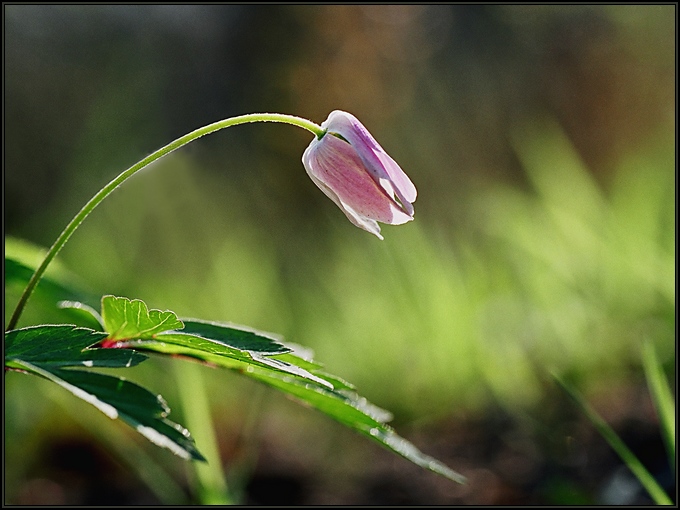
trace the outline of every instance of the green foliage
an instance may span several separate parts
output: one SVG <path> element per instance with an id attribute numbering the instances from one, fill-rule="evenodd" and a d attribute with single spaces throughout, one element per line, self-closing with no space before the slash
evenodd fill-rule
<path id="1" fill-rule="evenodd" d="M 179 456 L 203 461 L 203 457 L 197 450 L 187 430 L 165 418 L 171 412 L 160 395 L 155 395 L 143 388 L 122 378 L 81 370 L 67 370 L 62 367 L 88 367 L 127 368 L 138 364 L 147 359 L 145 355 L 129 350 L 96 348 L 108 337 L 107 333 L 68 325 L 43 325 L 8 331 L 5 336 L 5 366 L 10 369 L 23 371 L 43 377 L 54 382 L 95 407 L 112 419 L 120 418 L 154 443 L 169 449 Z"/>
<path id="2" fill-rule="evenodd" d="M 77 320 L 81 315 L 77 310 L 70 308 L 55 308 L 54 304 L 61 300 L 73 300 L 87 303 L 91 305 L 98 303 L 99 297 L 83 289 L 79 277 L 64 267 L 59 260 L 55 260 L 48 268 L 46 273 L 38 284 L 28 308 L 30 318 L 36 322 L 63 322 Z M 20 293 L 26 286 L 38 265 L 45 256 L 45 250 L 26 241 L 9 237 L 5 237 L 5 314 L 7 320 L 12 312 L 6 308 L 16 304 L 14 296 L 18 297 Z M 96 327 L 99 322 L 91 323 L 87 326 Z"/>
<path id="3" fill-rule="evenodd" d="M 341 379 L 322 372 L 319 363 L 295 355 L 293 349 L 271 335 L 247 328 L 193 319 L 180 320 L 172 311 L 149 310 L 144 301 L 112 296 L 103 296 L 101 318 L 105 332 L 65 325 L 31 327 L 7 332 L 5 366 L 36 374 L 57 383 L 113 418 L 119 417 L 153 442 L 184 458 L 203 460 L 187 430 L 165 418 L 170 411 L 162 398 L 130 382 L 111 376 L 84 371 L 63 370 L 57 367 L 79 366 L 92 367 L 129 367 L 146 359 L 142 352 L 191 358 L 219 367 L 231 369 L 275 388 L 318 410 L 420 466 L 460 483 L 464 483 L 464 477 L 417 449 L 386 424 L 391 414 L 375 406 L 352 390 L 350 385 Z M 75 302 L 68 302 L 61 305 L 77 310 L 91 322 L 99 322 L 98 314 L 88 306 Z"/>
<path id="4" fill-rule="evenodd" d="M 108 339 L 112 341 L 122 339 L 149 339 L 161 332 L 176 329 L 182 329 L 183 324 L 173 312 L 156 310 L 149 311 L 145 303 L 140 300 L 132 300 L 111 296 L 103 296 L 101 307 L 101 314 L 105 329 L 108 333 Z"/>
<path id="5" fill-rule="evenodd" d="M 5 336 L 5 363 L 12 362 L 27 362 L 43 366 L 66 367 L 114 367 L 118 368 L 134 366 L 148 358 L 144 355 L 131 351 L 125 351 L 91 348 L 105 338 L 108 334 L 84 328 L 80 328 L 68 325 L 44 325 L 24 328 L 7 332 Z"/>
<path id="6" fill-rule="evenodd" d="M 147 359 L 145 355 L 132 351 L 95 348 L 107 337 L 107 333 L 66 325 L 43 325 L 8 331 L 5 336 L 5 367 L 35 374 L 56 383 L 97 408 L 112 419 L 119 418 L 134 427 L 147 438 L 183 457 L 203 460 L 202 455 L 197 451 L 189 434 L 185 429 L 167 419 L 170 410 L 161 397 L 121 378 L 82 370 L 67 370 L 62 367 L 89 367 L 128 368 L 136 365 Z"/>
<path id="7" fill-rule="evenodd" d="M 77 301 L 71 301 L 65 300 L 57 303 L 57 306 L 61 309 L 69 311 L 72 318 L 79 324 L 95 329 L 102 329 L 104 326 L 103 319 L 99 313 L 93 307 Z"/>
<path id="8" fill-rule="evenodd" d="M 290 349 L 282 344 L 272 335 L 262 332 L 248 329 L 242 326 L 235 327 L 231 327 L 227 324 L 189 319 L 184 319 L 184 325 L 183 332 L 187 334 L 193 334 L 201 337 L 208 338 L 240 350 L 274 354 L 290 352 Z"/>
<path id="9" fill-rule="evenodd" d="M 35 364 L 14 360 L 15 367 L 43 377 L 55 383 L 69 391 L 74 395 L 93 405 L 112 419 L 119 418 L 130 425 L 142 435 L 159 446 L 166 448 L 184 459 L 205 460 L 195 447 L 194 442 L 187 430 L 165 417 L 171 412 L 162 397 L 122 378 L 86 371 L 58 369 L 48 364 Z"/>

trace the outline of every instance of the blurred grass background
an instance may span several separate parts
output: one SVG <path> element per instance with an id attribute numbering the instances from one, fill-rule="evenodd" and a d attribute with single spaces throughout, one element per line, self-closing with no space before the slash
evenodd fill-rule
<path id="1" fill-rule="evenodd" d="M 414 223 L 383 229 L 384 243 L 355 228 L 309 180 L 300 161 L 311 135 L 284 125 L 245 125 L 212 135 L 168 156 L 121 187 L 88 218 L 59 256 L 93 295 L 120 294 L 184 316 L 235 322 L 282 334 L 287 340 L 310 347 L 328 371 L 354 383 L 364 397 L 394 413 L 397 431 L 471 478 L 463 489 L 420 473 L 321 416 L 267 390 L 256 407 L 249 404 L 260 389 L 236 375 L 205 369 L 225 468 L 250 503 L 382 504 L 645 503 L 612 455 L 547 377 L 549 369 L 571 377 L 613 427 L 655 440 L 657 421 L 641 374 L 641 342 L 653 341 L 670 379 L 675 379 L 675 6 L 417 6 L 169 5 L 165 6 L 5 5 L 5 234 L 48 247 L 80 207 L 115 175 L 157 148 L 195 128 L 229 116 L 255 112 L 291 113 L 321 123 L 334 108 L 354 113 L 410 176 L 419 192 Z M 12 374 L 5 378 L 6 503 L 181 503 L 188 500 L 186 465 L 47 383 Z M 163 394 L 182 423 L 169 361 L 154 360 L 132 370 L 128 377 Z M 58 311 L 31 301 L 21 325 L 61 320 Z M 243 463 L 242 429 L 253 411 L 258 449 Z M 11 312 L 21 289 L 6 288 L 5 313 Z"/>

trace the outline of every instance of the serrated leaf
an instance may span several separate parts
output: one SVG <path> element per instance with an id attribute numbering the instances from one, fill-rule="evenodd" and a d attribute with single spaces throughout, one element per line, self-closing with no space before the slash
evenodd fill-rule
<path id="1" fill-rule="evenodd" d="M 311 350 L 295 344 L 284 344 L 280 338 L 273 334 L 238 325 L 196 319 L 182 318 L 185 328 L 171 336 L 165 333 L 155 336 L 160 341 L 168 340 L 176 345 L 181 345 L 214 354 L 222 355 L 249 363 L 253 361 L 255 365 L 266 365 L 277 370 L 305 378 L 332 388 L 351 389 L 352 385 L 343 380 L 320 371 L 321 365 L 311 360 Z M 192 355 L 187 350 L 177 354 Z M 224 350 L 215 344 L 224 345 L 228 350 Z M 197 352 L 195 358 L 204 359 Z M 300 353 L 304 358 L 295 354 Z M 193 337 L 176 335 L 189 335 Z"/>
<path id="2" fill-rule="evenodd" d="M 5 334 L 5 362 L 12 361 L 21 361 L 44 364 L 52 366 L 64 366 L 105 367 L 120 368 L 135 366 L 148 358 L 143 354 L 127 350 L 89 348 L 106 338 L 106 333 L 96 331 L 71 325 L 39 325 L 10 331 Z"/>
<path id="3" fill-rule="evenodd" d="M 251 359 L 258 365 L 266 365 L 277 370 L 312 380 L 323 385 L 340 389 L 353 389 L 352 385 L 346 381 L 321 371 L 322 366 L 312 360 L 312 350 L 296 344 L 285 343 L 276 335 L 249 328 L 244 326 L 189 318 L 183 318 L 184 328 L 179 334 L 189 334 L 214 343 L 222 344 L 230 348 L 226 353 L 214 346 L 197 339 L 192 340 L 185 337 L 181 345 L 197 348 L 213 354 L 220 354 L 247 362 Z M 156 338 L 162 341 L 166 337 L 165 333 Z M 247 351 L 245 356 L 241 351 Z M 183 355 L 189 355 L 186 351 Z"/>
<path id="4" fill-rule="evenodd" d="M 174 312 L 154 309 L 149 310 L 144 302 L 138 299 L 133 300 L 123 297 L 109 296 L 103 296 L 101 303 L 102 311 L 101 315 L 103 320 L 105 329 L 109 334 L 109 340 L 142 339 L 152 338 L 158 333 L 169 330 L 182 329 L 183 325 Z"/>
<path id="5" fill-rule="evenodd" d="M 459 483 L 463 483 L 465 478 L 435 459 L 420 452 L 414 445 L 398 435 L 386 422 L 391 419 L 391 413 L 372 404 L 355 392 L 344 389 L 350 386 L 347 382 L 340 390 L 327 383 L 331 380 L 343 380 L 333 377 L 321 382 L 317 382 L 318 374 L 314 379 L 304 378 L 277 369 L 275 364 L 259 364 L 248 358 L 248 353 L 242 352 L 240 356 L 225 355 L 222 349 L 227 347 L 215 344 L 207 348 L 200 344 L 208 340 L 192 335 L 182 335 L 178 333 L 165 333 L 157 335 L 157 339 L 126 342 L 125 346 L 161 353 L 187 356 L 205 361 L 213 365 L 234 370 L 278 389 L 307 406 L 313 407 L 346 426 L 376 441 L 385 447 L 426 469 L 437 473 Z M 267 361 L 279 361 L 271 358 Z"/>
<path id="6" fill-rule="evenodd" d="M 79 398 L 93 405 L 111 419 L 119 418 L 130 425 L 152 442 L 171 451 L 182 458 L 206 461 L 196 448 L 195 443 L 186 429 L 166 418 L 171 411 L 160 395 L 156 395 L 133 383 L 117 377 L 85 371 L 62 369 L 46 364 L 23 362 L 18 363 L 20 368 L 48 379 L 66 389 Z"/>
<path id="7" fill-rule="evenodd" d="M 425 454 L 419 450 L 411 443 L 398 435 L 392 428 L 383 427 L 372 429 L 369 433 L 371 437 L 383 445 L 419 466 L 459 483 L 466 483 L 466 478 L 431 456 Z"/>
<path id="8" fill-rule="evenodd" d="M 165 354 L 182 355 L 211 363 L 226 368 L 241 370 L 246 370 L 248 366 L 257 366 L 264 367 L 302 378 L 311 382 L 332 388 L 332 383 L 298 366 L 263 355 L 256 352 L 244 351 L 228 346 L 214 340 L 181 332 L 159 333 L 153 340 L 131 340 L 120 342 L 115 346 Z"/>
<path id="9" fill-rule="evenodd" d="M 347 381 L 337 376 L 328 373 L 322 370 L 324 366 L 310 359 L 301 357 L 296 355 L 294 350 L 294 352 L 271 356 L 271 358 L 286 362 L 303 368 L 332 384 L 333 387 L 338 390 L 354 390 L 355 386 Z M 291 346 L 290 342 L 285 345 Z"/>
<path id="10" fill-rule="evenodd" d="M 265 372 L 256 368 L 248 374 L 254 378 L 279 389 L 295 397 L 303 403 L 319 410 L 330 417 L 358 432 L 376 441 L 383 446 L 422 467 L 459 483 L 465 483 L 465 477 L 432 457 L 421 452 L 411 443 L 397 434 L 391 427 L 385 424 L 391 417 L 390 413 L 372 404 L 354 392 L 331 390 L 322 387 L 309 384 L 305 384 L 298 380 L 271 371 Z"/>
<path id="11" fill-rule="evenodd" d="M 117 338 L 122 339 L 114 346 L 162 354 L 191 357 L 213 365 L 237 371 L 278 389 L 306 405 L 316 408 L 330 417 L 379 443 L 383 446 L 424 468 L 463 484 L 464 477 L 433 458 L 419 451 L 414 445 L 398 435 L 386 422 L 392 418 L 390 413 L 372 404 L 352 390 L 352 386 L 344 380 L 320 371 L 321 366 L 302 353 L 304 357 L 296 355 L 293 350 L 274 337 L 251 329 L 224 324 L 193 319 L 183 319 L 184 329 L 177 331 L 163 331 L 142 337 L 141 335 L 119 336 L 119 331 L 125 331 L 128 326 L 120 321 L 109 323 L 104 312 L 104 299 L 102 313 L 108 331 L 116 331 Z M 113 307 L 119 317 L 130 317 L 135 315 L 130 309 L 130 300 L 108 296 L 112 303 L 123 306 Z M 134 300 L 140 304 L 141 316 L 146 308 L 140 300 Z"/>
<path id="12" fill-rule="evenodd" d="M 209 339 L 240 350 L 271 354 L 287 353 L 291 350 L 280 342 L 276 335 L 237 325 L 194 319 L 182 319 L 184 326 L 181 332 Z"/>

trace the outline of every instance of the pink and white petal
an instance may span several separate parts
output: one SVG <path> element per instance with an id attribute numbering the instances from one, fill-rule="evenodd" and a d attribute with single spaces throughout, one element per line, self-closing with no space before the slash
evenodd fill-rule
<path id="1" fill-rule="evenodd" d="M 323 193 L 333 201 L 337 205 L 350 221 L 354 225 L 367 231 L 375 235 L 382 240 L 384 239 L 380 233 L 381 229 L 376 221 L 362 216 L 355 211 L 341 200 L 326 184 L 315 176 L 313 172 L 308 172 L 311 179 Z"/>
<path id="2" fill-rule="evenodd" d="M 376 155 L 380 160 L 398 192 L 397 194 L 402 202 L 413 203 L 417 197 L 417 191 L 411 180 L 396 162 L 396 161 L 383 151 L 381 152 L 376 152 Z"/>
<path id="3" fill-rule="evenodd" d="M 393 183 L 392 188 L 402 204 L 405 211 L 409 214 L 413 215 L 413 208 L 410 204 L 415 201 L 417 194 L 416 188 L 402 169 L 383 149 L 356 117 L 346 112 L 336 110 L 330 114 L 325 126 L 330 132 L 337 132 L 351 144 L 376 182 L 381 183 L 382 179 L 387 179 Z M 389 194 L 391 189 L 386 188 Z"/>
<path id="4" fill-rule="evenodd" d="M 399 210 L 400 206 L 386 190 L 376 182 L 368 172 L 351 145 L 337 138 L 331 136 L 321 148 L 317 154 L 316 161 L 318 170 L 315 176 L 325 182 L 339 197 L 344 203 L 348 205 L 360 215 L 385 223 L 391 223 L 395 209 Z"/>
<path id="5" fill-rule="evenodd" d="M 324 156 L 319 156 L 319 152 L 324 150 L 311 144 L 307 149 L 302 156 L 302 161 L 307 173 L 314 184 L 329 198 L 334 202 L 347 217 L 352 224 L 375 235 L 382 241 L 383 237 L 380 233 L 380 227 L 376 221 L 361 215 L 341 200 L 335 192 L 321 179 L 317 175 L 323 175 L 324 171 L 322 169 L 324 162 L 321 162 Z"/>
<path id="6" fill-rule="evenodd" d="M 400 225 L 414 220 L 414 216 L 405 212 L 400 208 L 395 207 L 397 206 L 393 206 L 393 215 L 391 221 L 387 224 L 396 225 Z"/>
<path id="7" fill-rule="evenodd" d="M 376 180 L 383 178 L 389 178 L 389 174 L 385 170 L 379 158 L 376 156 L 375 151 L 384 151 L 368 131 L 358 119 L 352 115 L 346 112 L 336 110 L 331 113 L 326 121 L 321 125 L 331 133 L 336 133 L 340 135 L 352 145 L 359 156 L 366 166 L 368 170 Z"/>
<path id="8" fill-rule="evenodd" d="M 379 144 L 361 122 L 353 115 L 347 112 L 335 110 L 329 116 L 326 122 L 323 123 L 322 126 L 332 132 L 336 132 L 346 138 L 352 144 L 362 145 L 372 149 L 382 150 Z"/>
<path id="9" fill-rule="evenodd" d="M 351 114 L 337 110 L 332 112 L 322 125 L 328 132 L 321 140 L 314 138 L 303 154 L 303 164 L 312 181 L 338 206 L 352 223 L 382 239 L 378 222 L 397 225 L 413 220 L 413 203 L 417 194 L 415 187 L 408 177 L 399 166 L 380 146 L 360 122 Z"/>

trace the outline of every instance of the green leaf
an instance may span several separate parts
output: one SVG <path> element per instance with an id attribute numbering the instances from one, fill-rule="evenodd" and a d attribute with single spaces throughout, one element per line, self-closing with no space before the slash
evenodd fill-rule
<path id="1" fill-rule="evenodd" d="M 109 340 L 142 339 L 153 338 L 156 334 L 165 331 L 183 328 L 183 323 L 172 311 L 149 310 L 144 302 L 138 299 L 132 300 L 122 297 L 108 296 L 102 297 L 102 317 L 105 329 L 109 334 Z"/>
<path id="2" fill-rule="evenodd" d="M 317 409 L 344 425 L 370 438 L 385 447 L 422 467 L 463 484 L 465 478 L 435 459 L 419 451 L 414 445 L 398 435 L 386 422 L 392 418 L 390 413 L 372 404 L 352 390 L 352 385 L 341 379 L 321 371 L 322 366 L 311 359 L 311 353 L 300 346 L 287 346 L 273 335 L 234 325 L 191 319 L 179 320 L 173 312 L 148 311 L 143 301 L 109 296 L 102 298 L 102 316 L 110 340 L 117 340 L 114 350 L 129 349 L 197 359 L 214 366 L 231 369 L 280 390 L 306 405 Z"/>
<path id="3" fill-rule="evenodd" d="M 235 325 L 208 321 L 203 321 L 196 319 L 182 319 L 184 326 L 181 332 L 209 339 L 240 350 L 274 354 L 290 352 L 291 349 L 285 346 L 272 334 L 259 331 L 253 329 Z"/>
<path id="4" fill-rule="evenodd" d="M 184 459 L 205 460 L 196 447 L 188 430 L 166 418 L 171 411 L 160 395 L 156 395 L 133 383 L 117 377 L 79 370 L 62 369 L 46 364 L 22 361 L 17 363 L 19 368 L 43 377 L 63 387 L 79 398 L 93 405 L 112 419 L 119 418 L 130 425 L 141 434 L 157 445 L 166 448 Z"/>
<path id="5" fill-rule="evenodd" d="M 86 323 L 88 327 L 92 327 L 94 329 L 103 329 L 104 325 L 102 317 L 95 309 L 88 305 L 77 301 L 64 300 L 57 303 L 57 306 L 61 309 L 70 311 L 71 315 L 80 319 L 80 322 Z"/>
<path id="6" fill-rule="evenodd" d="M 293 377 L 289 374 L 270 366 L 257 364 L 247 358 L 239 359 L 192 348 L 193 343 L 202 340 L 192 335 L 184 335 L 185 345 L 166 342 L 166 338 L 176 340 L 180 335 L 172 334 L 161 334 L 154 340 L 143 340 L 125 343 L 131 347 L 160 353 L 182 355 L 200 359 L 212 364 L 233 370 L 278 389 L 308 406 L 313 407 L 346 426 L 376 441 L 387 448 L 424 468 L 439 474 L 459 483 L 465 483 L 465 478 L 435 459 L 420 452 L 414 445 L 398 435 L 394 430 L 385 423 L 391 419 L 390 413 L 372 404 L 355 392 L 329 387 L 328 380 L 324 384 L 301 377 Z"/>
<path id="7" fill-rule="evenodd" d="M 47 250 L 24 240 L 5 236 L 5 285 L 14 284 L 25 287 L 36 269 L 45 257 Z M 77 276 L 65 268 L 58 259 L 54 259 L 36 288 L 36 292 L 41 292 L 57 299 L 73 298 L 83 299 L 86 294 L 73 283 L 78 280 Z"/>
<path id="8" fill-rule="evenodd" d="M 672 505 L 673 503 L 663 489 L 630 449 L 625 444 L 611 427 L 594 411 L 580 394 L 570 385 L 564 381 L 557 375 L 553 373 L 553 377 L 556 381 L 567 393 L 593 424 L 598 431 L 614 450 L 633 473 L 655 502 L 660 505 Z"/>
<path id="9" fill-rule="evenodd" d="M 305 369 L 320 377 L 330 383 L 337 390 L 354 390 L 355 386 L 339 377 L 329 374 L 322 370 L 323 365 L 312 360 L 312 350 L 299 345 L 288 342 L 284 345 L 292 349 L 292 352 L 271 356 L 271 358 L 295 365 Z"/>
<path id="10" fill-rule="evenodd" d="M 145 355 L 129 349 L 92 348 L 107 338 L 107 333 L 69 325 L 41 325 L 9 331 L 5 336 L 5 363 L 8 367 L 27 371 L 46 378 L 65 388 L 78 397 L 88 402 L 113 419 L 119 417 L 157 445 L 167 448 L 183 458 L 204 460 L 187 431 L 179 425 L 168 420 L 169 409 L 162 398 L 135 384 L 116 377 L 80 370 L 65 370 L 60 367 L 106 367 L 115 368 L 130 367 L 148 359 Z"/>
<path id="11" fill-rule="evenodd" d="M 54 317 L 47 322 L 80 322 L 80 317 L 69 309 L 58 311 L 53 307 L 59 300 L 76 300 L 89 303 L 99 303 L 99 297 L 83 290 L 83 285 L 77 285 L 78 277 L 64 268 L 56 258 L 51 264 L 35 288 L 31 301 L 33 305 L 35 314 L 39 317 Z M 11 314 L 12 310 L 22 292 L 45 255 L 45 250 L 21 240 L 5 237 L 5 312 L 8 319 Z M 89 321 L 80 325 L 99 327 Z"/>
<path id="12" fill-rule="evenodd" d="M 401 437 L 389 426 L 384 423 L 392 418 L 390 413 L 372 404 L 355 392 L 332 390 L 322 387 L 304 383 L 299 380 L 284 376 L 275 372 L 255 369 L 248 373 L 253 378 L 277 388 L 298 399 L 304 404 L 315 408 L 337 421 L 366 436 L 376 441 L 383 446 L 422 467 L 459 483 L 465 483 L 466 478 L 434 458 L 423 453 L 407 440 Z"/>
<path id="13" fill-rule="evenodd" d="M 71 325 L 40 325 L 13 330 L 6 333 L 5 338 L 5 363 L 12 361 L 22 361 L 53 366 L 111 367 L 116 368 L 130 367 L 138 364 L 147 359 L 147 356 L 133 351 L 116 349 L 100 349 L 91 347 L 106 338 L 106 333 L 96 331 Z"/>
<path id="14" fill-rule="evenodd" d="M 212 365 L 230 369 L 276 388 L 306 405 L 315 408 L 339 422 L 366 436 L 420 466 L 460 483 L 464 483 L 464 477 L 433 458 L 420 452 L 414 445 L 398 435 L 386 422 L 392 418 L 390 413 L 372 404 L 352 390 L 352 385 L 339 378 L 320 371 L 321 366 L 307 357 L 297 356 L 294 351 L 301 352 L 300 347 L 291 348 L 278 341 L 274 345 L 271 338 L 264 342 L 251 336 L 261 333 L 213 322 L 209 323 L 192 319 L 182 319 L 185 325 L 192 325 L 183 330 L 159 333 L 152 339 L 127 340 L 119 343 L 118 347 L 125 347 L 162 354 L 185 356 L 204 361 Z M 289 352 L 270 354 L 284 349 Z M 254 349 L 268 349 L 264 353 Z M 211 337 L 198 335 L 199 331 Z M 194 333 L 188 335 L 187 328 Z M 236 345 L 250 349 L 243 350 Z M 244 331 L 249 334 L 241 336 Z"/>
<path id="15" fill-rule="evenodd" d="M 343 389 L 353 389 L 352 385 L 346 381 L 321 371 L 322 365 L 311 360 L 310 350 L 295 344 L 284 344 L 282 340 L 275 335 L 243 326 L 196 319 L 182 318 L 185 328 L 173 336 L 163 333 L 155 338 L 161 341 L 169 340 L 173 344 L 186 346 L 206 352 L 222 355 L 259 366 L 266 365 L 277 370 L 312 380 L 325 386 Z M 175 354 L 192 355 L 187 350 Z M 185 336 L 176 336 L 191 334 L 195 339 L 189 339 Z M 222 349 L 214 344 L 220 344 L 228 348 Z M 294 354 L 297 352 L 303 354 L 305 358 Z M 199 359 L 203 359 L 201 354 L 195 353 Z M 207 345 L 203 340 L 208 340 Z"/>
<path id="16" fill-rule="evenodd" d="M 193 358 L 226 368 L 247 371 L 249 367 L 264 367 L 298 377 L 314 383 L 333 388 L 332 383 L 302 368 L 290 363 L 252 351 L 244 351 L 225 345 L 218 341 L 200 336 L 186 334 L 182 332 L 160 333 L 153 340 L 143 340 L 145 339 L 121 341 L 117 346 L 138 350 L 155 352 L 163 354 L 181 355 Z"/>

